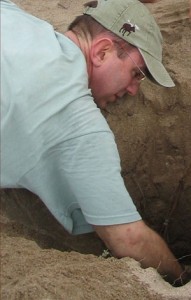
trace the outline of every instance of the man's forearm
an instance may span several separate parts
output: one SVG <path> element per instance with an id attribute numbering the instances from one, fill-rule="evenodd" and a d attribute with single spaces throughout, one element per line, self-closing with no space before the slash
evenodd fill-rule
<path id="1" fill-rule="evenodd" d="M 139 250 L 137 254 L 142 256 L 145 255 L 141 262 L 142 267 L 147 267 L 151 266 L 157 269 L 158 272 L 163 276 L 165 280 L 169 282 L 175 286 L 180 286 L 186 284 L 190 279 L 187 273 L 180 264 L 168 247 L 165 241 L 154 231 L 147 227 L 145 237 L 145 241 L 143 241 L 142 246 Z"/>
<path id="2" fill-rule="evenodd" d="M 98 234 L 102 239 L 110 250 L 114 256 L 121 258 L 129 256 L 140 262 L 141 266 L 145 268 L 150 267 L 156 268 L 159 273 L 169 282 L 172 284 L 176 283 L 176 281 L 181 283 L 181 275 L 185 283 L 186 280 L 183 269 L 175 257 L 169 249 L 167 245 L 163 239 L 154 231 L 147 226 L 142 221 L 138 221 L 133 223 L 127 224 L 107 226 L 96 226 L 95 229 Z"/>
<path id="3" fill-rule="evenodd" d="M 135 259 L 140 260 L 141 266 L 145 268 L 149 267 L 153 267 L 157 269 L 157 270 L 165 279 L 171 283 L 173 283 L 183 274 L 183 270 L 181 266 L 173 254 L 168 247 L 164 240 L 153 230 L 146 226 L 143 233 L 142 232 L 143 237 L 141 238 L 140 243 L 134 245 L 132 249 L 132 253 L 135 257 Z"/>

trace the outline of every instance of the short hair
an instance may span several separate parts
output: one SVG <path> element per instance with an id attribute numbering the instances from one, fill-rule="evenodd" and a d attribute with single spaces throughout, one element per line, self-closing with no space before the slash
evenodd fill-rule
<path id="1" fill-rule="evenodd" d="M 70 30 L 74 32 L 77 36 L 87 41 L 91 40 L 91 41 L 95 38 L 100 35 L 108 37 L 114 42 L 115 48 L 116 48 L 118 57 L 123 58 L 127 57 L 127 52 L 131 52 L 132 50 L 136 48 L 136 47 L 128 43 L 111 31 L 107 29 L 89 15 L 84 14 L 84 15 L 77 16 L 72 23 L 68 26 L 68 30 Z M 97 5 L 97 1 L 92 1 L 85 4 L 83 5 L 85 6 L 96 7 Z"/>

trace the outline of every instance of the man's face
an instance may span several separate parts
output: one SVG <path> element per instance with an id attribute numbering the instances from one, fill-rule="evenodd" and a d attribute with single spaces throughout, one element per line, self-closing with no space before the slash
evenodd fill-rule
<path id="1" fill-rule="evenodd" d="M 96 103 L 101 109 L 105 108 L 108 103 L 111 103 L 116 101 L 127 93 L 133 96 L 136 95 L 140 85 L 140 81 L 136 79 L 138 78 L 141 72 L 140 69 L 145 73 L 146 67 L 144 61 L 139 51 L 135 48 L 123 59 L 118 57 L 116 50 L 108 53 L 106 58 L 102 64 L 98 67 L 93 66 L 92 70 L 92 74 L 90 83 L 90 87 L 92 91 L 93 96 Z"/>

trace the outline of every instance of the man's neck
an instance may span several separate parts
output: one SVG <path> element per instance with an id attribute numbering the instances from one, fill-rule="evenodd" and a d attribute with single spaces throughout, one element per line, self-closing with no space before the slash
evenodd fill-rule
<path id="1" fill-rule="evenodd" d="M 87 70 L 89 78 L 89 82 L 90 81 L 92 69 L 91 64 L 92 66 L 90 56 L 91 43 L 86 42 L 86 41 L 78 36 L 72 31 L 71 30 L 66 32 L 65 33 L 64 35 L 66 36 L 72 41 L 80 48 L 82 52 L 85 57 L 87 66 Z"/>

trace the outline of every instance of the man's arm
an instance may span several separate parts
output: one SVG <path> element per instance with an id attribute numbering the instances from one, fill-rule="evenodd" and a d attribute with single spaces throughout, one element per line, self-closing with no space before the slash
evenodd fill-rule
<path id="1" fill-rule="evenodd" d="M 151 229 L 142 221 L 138 221 L 132 223 L 126 224 L 106 226 L 94 226 L 95 230 L 99 236 L 104 242 L 113 255 L 119 258 L 125 257 L 129 257 L 133 258 L 141 263 L 141 266 L 145 268 L 150 267 L 156 268 L 159 273 L 164 276 L 167 281 L 178 286 L 178 285 L 185 284 L 187 280 L 183 277 L 185 276 L 184 271 L 172 253 L 169 249 L 165 242 L 156 232 Z"/>

